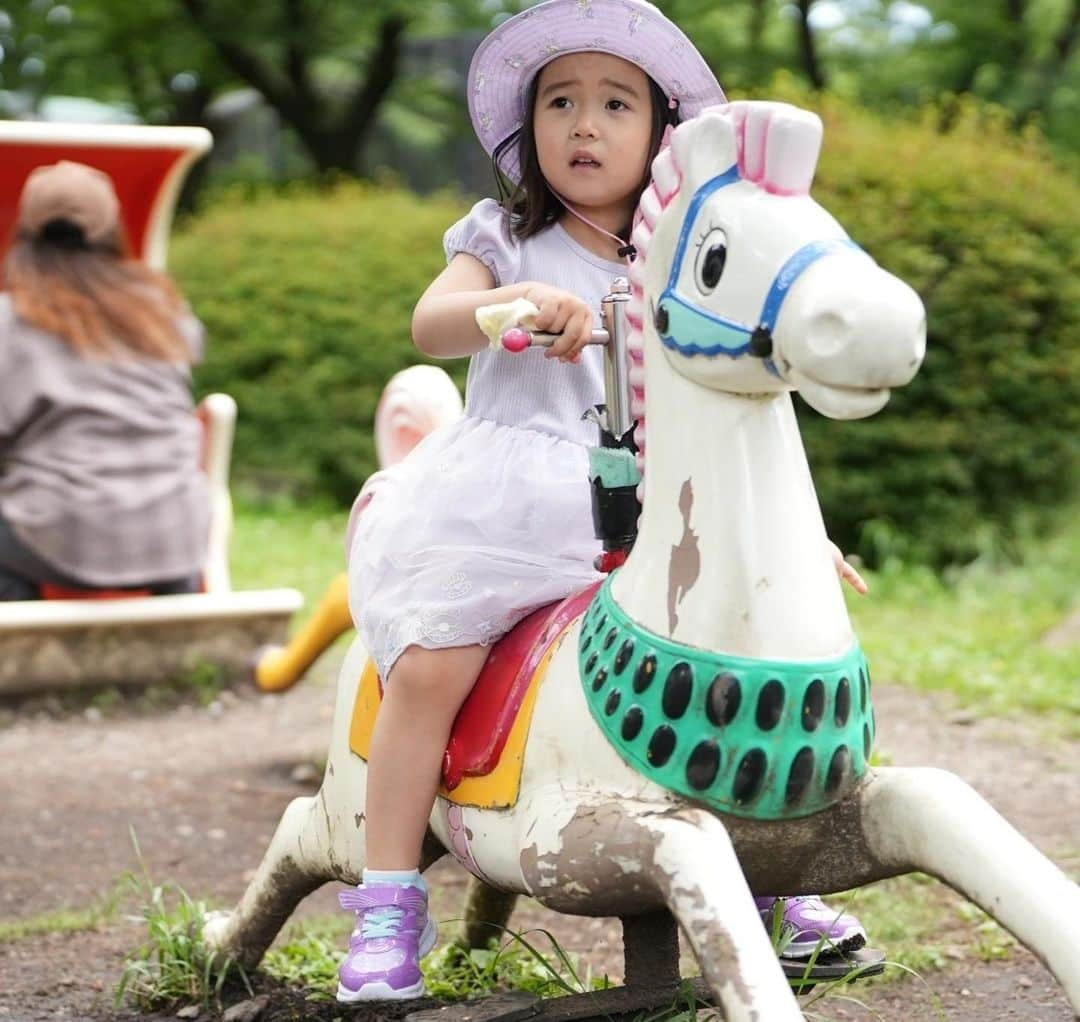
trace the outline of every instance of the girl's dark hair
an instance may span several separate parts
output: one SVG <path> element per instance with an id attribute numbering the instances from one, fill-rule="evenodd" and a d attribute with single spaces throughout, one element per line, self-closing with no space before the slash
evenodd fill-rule
<path id="1" fill-rule="evenodd" d="M 512 234 L 521 239 L 531 237 L 553 224 L 564 209 L 563 204 L 551 190 L 541 172 L 532 121 L 539 81 L 538 73 L 529 84 L 525 101 L 526 114 L 522 126 L 496 146 L 491 156 L 500 202 L 510 215 Z M 651 177 L 651 164 L 658 152 L 666 127 L 679 121 L 677 108 L 669 108 L 667 96 L 652 78 L 648 77 L 652 119 L 648 159 L 634 199 L 635 208 Z M 516 186 L 501 169 L 502 160 L 515 146 L 522 180 Z M 628 221 L 616 234 L 628 242 L 632 225 Z"/>

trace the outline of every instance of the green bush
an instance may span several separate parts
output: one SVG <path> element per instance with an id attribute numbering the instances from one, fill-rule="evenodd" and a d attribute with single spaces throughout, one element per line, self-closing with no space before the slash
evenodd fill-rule
<path id="1" fill-rule="evenodd" d="M 922 123 L 889 121 L 826 100 L 821 111 L 827 129 L 814 195 L 882 265 L 910 283 L 922 295 L 929 316 L 926 362 L 910 386 L 896 391 L 885 410 L 868 421 L 830 422 L 801 406 L 800 421 L 827 522 L 837 541 L 876 562 L 887 552 L 900 552 L 936 563 L 969 559 L 1008 538 L 1030 511 L 1061 505 L 1075 488 L 1080 444 L 1080 186 L 1072 175 L 1054 165 L 1037 138 L 1016 139 L 992 112 L 961 106 L 944 136 L 936 129 L 937 112 L 928 110 Z"/>
<path id="2" fill-rule="evenodd" d="M 929 339 L 926 363 L 912 384 L 894 394 L 885 411 L 868 420 L 844 424 L 799 410 L 809 454 L 829 529 L 837 541 L 873 560 L 897 551 L 937 563 L 970 558 L 1008 535 L 1030 510 L 1060 505 L 1075 484 L 1080 432 L 1080 246 L 1077 239 L 1080 185 L 1051 161 L 1037 138 L 1018 139 L 985 110 L 959 107 L 947 133 L 940 133 L 933 110 L 923 122 L 883 119 L 827 99 L 791 98 L 821 111 L 827 127 L 815 195 L 883 265 L 911 283 L 928 304 Z M 441 234 L 469 205 L 460 195 L 418 198 L 400 189 L 348 183 L 324 192 L 308 188 L 219 202 L 179 232 L 173 247 L 173 270 L 211 332 L 209 358 L 196 379 L 201 390 L 227 389 L 241 404 L 234 468 L 238 477 L 268 489 L 289 489 L 303 498 L 319 492 L 347 502 L 374 465 L 371 423 L 379 391 L 392 372 L 420 359 L 409 339 L 410 309 L 442 264 Z M 462 382 L 464 362 L 446 364 Z"/>
<path id="3" fill-rule="evenodd" d="M 171 250 L 171 270 L 209 331 L 207 361 L 195 372 L 198 391 L 227 390 L 237 399 L 239 411 L 234 460 L 234 477 L 265 491 L 289 491 L 303 499 L 323 493 L 341 502 L 350 501 L 375 464 L 372 422 L 380 390 L 393 373 L 423 359 L 410 342 L 412 306 L 443 265 L 441 234 L 469 206 L 466 200 L 449 194 L 421 199 L 401 189 L 347 182 L 326 190 L 298 186 L 279 194 L 264 192 L 240 201 L 235 193 L 219 196 L 210 209 L 178 232 Z M 463 385 L 465 362 L 444 363 Z"/>

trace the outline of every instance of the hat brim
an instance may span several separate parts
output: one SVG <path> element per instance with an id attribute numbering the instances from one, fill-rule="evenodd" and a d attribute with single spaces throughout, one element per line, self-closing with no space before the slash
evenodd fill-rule
<path id="1" fill-rule="evenodd" d="M 708 106 L 727 102 L 722 90 L 707 63 L 686 35 L 658 9 L 639 0 L 547 0 L 505 21 L 481 41 L 471 60 L 467 81 L 468 110 L 478 138 L 489 155 L 505 140 L 521 128 L 527 113 L 525 103 L 529 83 L 546 64 L 569 53 L 593 51 L 611 54 L 636 65 L 652 78 L 668 97 L 678 101 L 681 121 L 689 119 Z M 516 147 L 510 147 L 501 158 L 500 170 L 515 183 L 521 179 Z"/>

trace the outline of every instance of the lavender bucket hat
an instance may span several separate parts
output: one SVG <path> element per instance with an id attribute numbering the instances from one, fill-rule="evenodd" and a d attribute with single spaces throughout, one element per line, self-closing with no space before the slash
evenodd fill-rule
<path id="1" fill-rule="evenodd" d="M 616 55 L 638 66 L 656 82 L 668 97 L 678 101 L 681 121 L 689 119 L 708 106 L 727 102 L 713 73 L 688 37 L 656 7 L 642 0 L 546 0 L 505 21 L 484 38 L 472 57 L 467 82 L 469 111 L 476 134 L 488 154 L 521 127 L 527 114 L 525 107 L 528 85 L 544 66 L 556 58 L 573 52 L 596 51 Z M 511 146 L 501 160 L 501 171 L 517 183 L 520 175 L 516 148 Z"/>

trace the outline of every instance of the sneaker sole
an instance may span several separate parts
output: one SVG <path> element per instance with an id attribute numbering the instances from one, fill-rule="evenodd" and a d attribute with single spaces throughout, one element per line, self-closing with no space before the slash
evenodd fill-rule
<path id="1" fill-rule="evenodd" d="M 383 981 L 365 984 L 358 990 L 354 991 L 339 982 L 335 999 L 340 1003 L 352 1003 L 364 1001 L 383 1001 L 415 999 L 423 996 L 427 991 L 422 977 L 414 986 L 396 989 Z M 423 958 L 433 949 L 437 941 L 438 930 L 435 921 L 429 916 L 425 929 L 421 936 L 418 949 L 418 957 Z"/>

